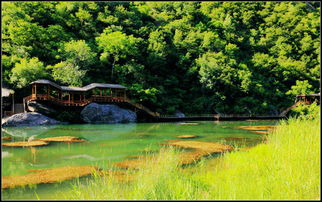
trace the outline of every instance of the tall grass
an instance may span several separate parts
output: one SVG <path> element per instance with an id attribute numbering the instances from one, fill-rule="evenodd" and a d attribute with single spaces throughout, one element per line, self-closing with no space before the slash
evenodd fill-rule
<path id="1" fill-rule="evenodd" d="M 90 200 L 98 199 L 105 200 L 127 200 L 201 200 L 205 199 L 216 200 L 272 200 L 277 199 L 300 200 L 320 200 L 320 118 L 318 114 L 314 119 L 292 118 L 286 121 L 281 121 L 279 128 L 268 136 L 268 140 L 266 144 L 259 145 L 246 151 L 238 151 L 224 154 L 214 166 L 207 165 L 207 160 L 202 161 L 190 169 L 184 169 L 178 166 L 178 151 L 173 149 L 162 149 L 153 162 L 149 161 L 137 172 L 129 171 L 128 175 L 134 177 L 130 183 L 120 183 L 112 177 L 98 177 L 88 183 L 76 184 L 73 190 L 65 195 L 65 199 Z"/>

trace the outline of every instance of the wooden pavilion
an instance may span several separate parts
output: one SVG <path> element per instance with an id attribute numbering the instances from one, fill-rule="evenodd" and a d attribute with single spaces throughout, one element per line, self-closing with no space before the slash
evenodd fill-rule
<path id="1" fill-rule="evenodd" d="M 126 87 L 118 84 L 93 83 L 83 87 L 79 87 L 61 86 L 51 81 L 47 80 L 38 80 L 30 83 L 32 91 L 30 96 L 24 98 L 24 101 L 35 100 L 50 100 L 62 105 L 69 106 L 83 106 L 91 102 L 121 102 L 126 100 Z"/>

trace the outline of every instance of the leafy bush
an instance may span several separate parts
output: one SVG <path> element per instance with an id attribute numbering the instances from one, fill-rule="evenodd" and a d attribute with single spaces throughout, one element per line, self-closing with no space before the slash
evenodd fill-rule
<path id="1" fill-rule="evenodd" d="M 302 119 L 314 119 L 314 117 L 316 117 L 320 115 L 320 106 L 315 102 L 310 105 L 303 104 L 299 105 L 291 110 L 290 112 L 290 116 L 294 117 L 298 117 Z"/>
<path id="2" fill-rule="evenodd" d="M 57 112 L 56 118 L 57 120 L 65 122 L 72 122 L 70 123 L 80 122 L 80 114 L 76 112 L 72 111 L 63 111 L 58 113 Z"/>

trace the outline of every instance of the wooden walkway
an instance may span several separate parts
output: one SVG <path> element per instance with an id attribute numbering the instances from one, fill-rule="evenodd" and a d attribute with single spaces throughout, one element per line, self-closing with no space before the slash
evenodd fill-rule
<path id="1" fill-rule="evenodd" d="M 178 117 L 170 115 L 162 115 L 159 117 L 157 117 L 157 120 L 162 121 L 179 121 L 196 120 L 194 121 L 201 120 L 213 120 L 217 121 L 226 120 L 241 120 L 254 119 L 258 120 L 263 119 L 261 120 L 270 119 L 278 119 L 285 118 L 284 116 L 276 115 L 260 115 L 240 114 L 200 114 L 198 115 L 187 115 L 184 117 Z"/>
<path id="2" fill-rule="evenodd" d="M 300 101 L 297 102 L 283 111 L 283 112 L 278 115 L 262 115 L 240 114 L 205 114 L 187 115 L 184 117 L 178 117 L 174 115 L 160 115 L 159 113 L 151 111 L 151 110 L 141 104 L 134 102 L 127 98 L 122 97 L 102 96 L 91 96 L 90 98 L 79 101 L 75 101 L 61 100 L 53 97 L 49 95 L 34 95 L 23 98 L 23 102 L 26 109 L 28 101 L 47 100 L 59 105 L 64 106 L 71 106 L 82 107 L 87 105 L 93 102 L 100 103 L 125 103 L 130 105 L 136 109 L 141 110 L 145 112 L 151 116 L 154 120 L 159 121 L 174 121 L 197 120 L 235 120 L 258 119 L 280 119 L 285 118 L 289 111 L 293 108 L 304 102 Z"/>
<path id="3" fill-rule="evenodd" d="M 61 106 L 66 106 L 83 107 L 93 102 L 100 103 L 126 103 L 139 110 L 142 110 L 149 114 L 150 116 L 155 117 L 159 117 L 160 115 L 159 113 L 155 112 L 153 112 L 149 109 L 141 104 L 137 103 L 134 102 L 129 99 L 122 97 L 102 96 L 91 96 L 90 98 L 81 100 L 82 101 L 71 101 L 58 99 L 49 95 L 30 95 L 32 96 L 28 96 L 23 99 L 24 108 L 27 109 L 27 103 L 31 101 L 36 101 L 43 100 L 50 101 Z"/>
<path id="4" fill-rule="evenodd" d="M 297 101 L 296 103 L 286 109 L 281 113 L 279 114 L 282 116 L 286 116 L 292 108 L 294 108 L 301 104 L 309 104 L 309 103 L 302 101 Z"/>

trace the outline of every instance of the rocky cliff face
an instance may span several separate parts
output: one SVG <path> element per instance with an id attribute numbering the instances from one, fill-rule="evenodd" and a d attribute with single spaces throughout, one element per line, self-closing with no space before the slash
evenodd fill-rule
<path id="1" fill-rule="evenodd" d="M 29 113 L 23 113 L 15 114 L 9 117 L 2 120 L 2 127 L 21 126 L 31 126 L 46 125 L 50 125 L 61 124 L 62 122 L 57 121 L 41 114 L 36 112 L 31 112 Z"/>
<path id="2" fill-rule="evenodd" d="M 137 121 L 137 117 L 136 113 L 130 110 L 123 109 L 115 105 L 103 104 L 92 103 L 88 105 L 81 111 L 81 117 L 84 122 L 89 123 L 126 123 L 135 122 Z"/>

